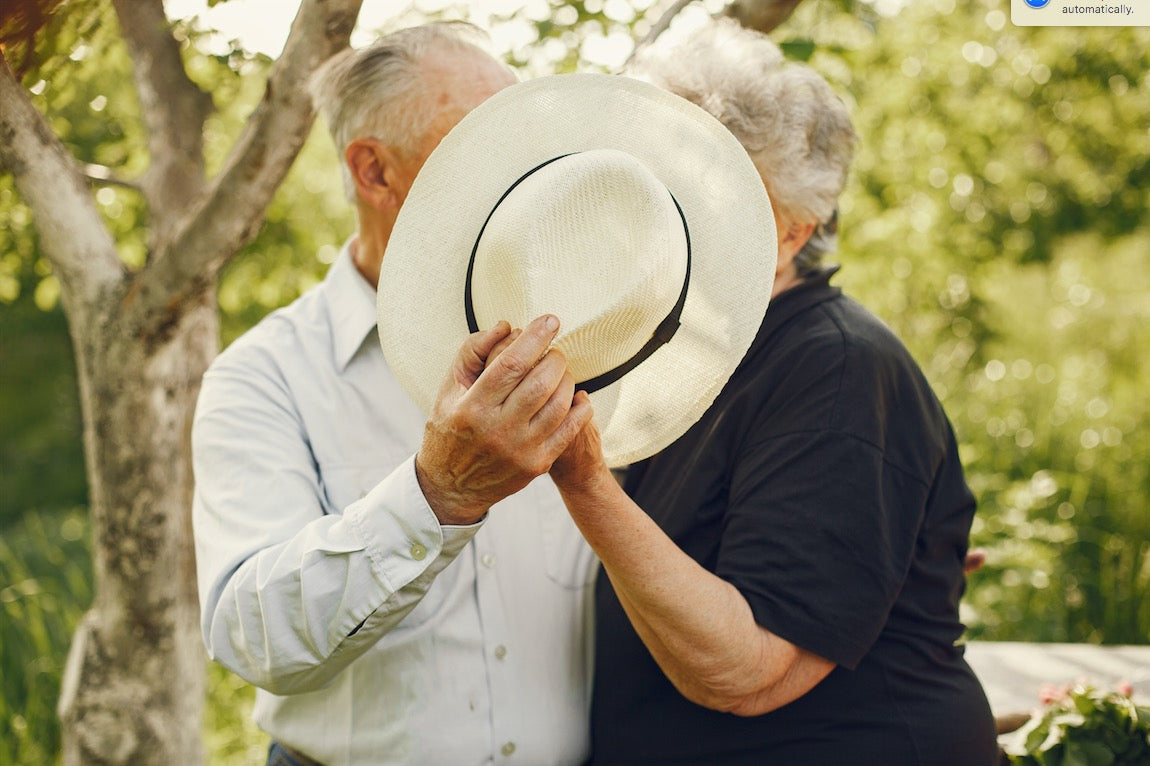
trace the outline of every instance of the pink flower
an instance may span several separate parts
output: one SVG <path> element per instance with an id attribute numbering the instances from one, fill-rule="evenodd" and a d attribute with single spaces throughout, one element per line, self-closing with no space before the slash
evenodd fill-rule
<path id="1" fill-rule="evenodd" d="M 1121 695 L 1128 697 L 1132 697 L 1134 692 L 1133 684 L 1128 681 L 1121 681 L 1116 686 L 1116 691 Z"/>
<path id="2" fill-rule="evenodd" d="M 1047 705 L 1067 698 L 1069 687 L 1048 683 L 1043 683 L 1039 688 L 1038 696 L 1043 705 Z"/>

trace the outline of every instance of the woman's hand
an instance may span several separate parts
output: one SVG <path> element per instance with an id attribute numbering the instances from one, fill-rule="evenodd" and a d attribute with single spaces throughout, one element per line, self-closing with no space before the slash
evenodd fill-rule
<path id="1" fill-rule="evenodd" d="M 577 435 L 553 463 L 549 472 L 552 479 L 564 495 L 577 494 L 593 488 L 597 483 L 606 479 L 615 482 L 603 457 L 600 434 L 593 420 L 589 419 Z M 592 407 L 588 394 L 582 391 L 576 391 L 572 401 L 572 407 Z"/>

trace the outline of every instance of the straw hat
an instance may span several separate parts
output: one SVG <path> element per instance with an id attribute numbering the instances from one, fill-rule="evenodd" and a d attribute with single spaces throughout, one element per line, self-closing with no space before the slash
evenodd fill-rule
<path id="1" fill-rule="evenodd" d="M 638 462 L 669 445 L 704 414 L 741 361 L 760 327 L 772 288 L 777 250 L 774 220 L 763 182 L 739 142 L 717 121 L 695 105 L 648 84 L 620 76 L 573 74 L 544 77 L 505 88 L 468 114 L 439 144 L 419 173 L 400 212 L 383 258 L 378 295 L 379 335 L 387 361 L 399 381 L 421 408 L 428 412 L 457 351 L 468 334 L 503 319 L 520 328 L 544 312 L 558 315 L 562 324 L 555 345 L 564 352 L 578 387 L 588 390 L 609 466 Z"/>

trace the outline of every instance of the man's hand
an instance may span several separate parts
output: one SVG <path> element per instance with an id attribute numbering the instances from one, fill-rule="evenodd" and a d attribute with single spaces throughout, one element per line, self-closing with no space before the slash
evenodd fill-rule
<path id="1" fill-rule="evenodd" d="M 558 331 L 558 319 L 549 315 L 535 319 L 507 345 L 501 343 L 512 335 L 508 324 L 502 321 L 489 331 L 476 333 L 464 341 L 432 409 L 415 463 L 417 479 L 429 505 L 443 524 L 471 524 L 483 517 L 491 505 L 525 487 L 531 480 L 546 472 L 591 418 L 591 406 L 585 396 L 573 403 L 574 382 L 562 353 L 549 348 Z"/>
<path id="2" fill-rule="evenodd" d="M 963 571 L 964 575 L 968 575 L 980 569 L 986 563 L 987 555 L 985 549 L 979 548 L 974 548 L 969 550 L 964 559 Z"/>

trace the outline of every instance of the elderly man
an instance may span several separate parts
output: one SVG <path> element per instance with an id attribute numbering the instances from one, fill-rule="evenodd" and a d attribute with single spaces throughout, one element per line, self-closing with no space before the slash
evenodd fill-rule
<path id="1" fill-rule="evenodd" d="M 268 764 L 413 764 L 579 764 L 586 756 L 589 663 L 585 614 L 591 558 L 547 476 L 533 481 L 569 443 L 591 414 L 586 406 L 572 406 L 573 383 L 562 356 L 547 350 L 558 331 L 555 316 L 541 316 L 513 340 L 505 322 L 471 337 L 459 352 L 425 429 L 425 417 L 397 384 L 381 353 L 376 331 L 375 288 L 392 228 L 420 166 L 445 134 L 471 109 L 515 80 L 510 71 L 474 45 L 474 30 L 460 25 L 431 25 L 398 32 L 332 61 L 318 76 L 314 92 L 343 156 L 345 181 L 358 211 L 358 228 L 321 285 L 266 319 L 222 353 L 205 377 L 194 425 L 194 522 L 204 638 L 211 657 L 258 687 L 254 718 L 273 738 Z M 532 428 L 520 428 L 503 412 L 532 418 Z M 485 359 L 497 344 L 505 351 L 485 370 Z"/>
<path id="2" fill-rule="evenodd" d="M 700 104 L 723 122 L 747 148 L 770 193 L 778 232 L 777 268 L 770 307 L 747 356 L 710 409 L 686 435 L 660 453 L 631 467 L 622 491 L 601 456 L 597 431 L 592 423 L 550 470 L 572 514 L 601 559 L 606 575 L 597 582 L 595 684 L 592 711 L 593 764 L 835 764 L 988 766 L 996 762 L 994 727 L 985 695 L 963 657 L 958 608 L 974 500 L 965 483 L 952 428 L 911 355 L 881 322 L 828 283 L 835 271 L 820 264 L 833 239 L 836 206 L 855 140 L 845 109 L 818 75 L 798 64 L 787 64 L 765 36 L 720 23 L 697 35 L 680 48 L 641 59 L 634 73 Z"/>

